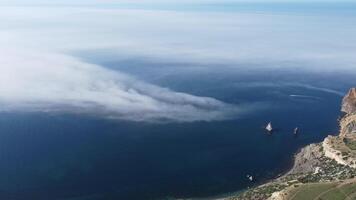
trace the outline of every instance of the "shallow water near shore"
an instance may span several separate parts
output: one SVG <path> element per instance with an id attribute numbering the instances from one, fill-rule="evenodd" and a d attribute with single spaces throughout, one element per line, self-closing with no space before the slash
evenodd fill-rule
<path id="1" fill-rule="evenodd" d="M 175 74 L 174 78 L 167 76 L 158 79 L 150 79 L 149 74 L 135 74 L 146 81 L 177 90 L 201 96 L 210 96 L 231 104 L 262 103 L 264 108 L 235 119 L 207 122 L 175 123 L 155 123 L 131 122 L 100 118 L 94 116 L 46 113 L 0 113 L 0 177 L 0 195 L 1 199 L 119 199 L 151 199 L 207 197 L 238 191 L 275 177 L 289 169 L 292 164 L 293 154 L 302 147 L 310 143 L 319 142 L 330 133 L 336 134 L 338 129 L 336 120 L 340 112 L 341 94 L 354 84 L 353 80 L 334 74 L 326 74 L 317 77 L 311 73 L 281 71 L 273 74 L 268 72 L 258 74 L 249 72 L 229 73 L 213 73 L 207 72 L 203 73 Z M 270 120 L 278 131 L 271 135 L 264 133 L 263 126 Z M 333 87 L 325 81 L 332 79 L 339 82 L 338 87 Z M 292 133 L 296 126 L 300 127 L 301 133 L 296 138 Z M 253 183 L 248 181 L 246 174 L 253 175 L 257 180 Z M 135 70 L 134 66 L 122 71 L 131 74 Z M 264 73 L 271 74 L 271 79 L 265 79 Z"/>

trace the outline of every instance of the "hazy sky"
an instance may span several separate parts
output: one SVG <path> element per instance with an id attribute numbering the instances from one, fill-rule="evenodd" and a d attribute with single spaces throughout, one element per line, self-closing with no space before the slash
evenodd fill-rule
<path id="1" fill-rule="evenodd" d="M 106 5 L 111 5 L 115 4 L 119 5 L 122 4 L 141 5 L 145 5 L 149 6 L 156 5 L 179 5 L 184 4 L 188 5 L 197 4 L 215 4 L 248 3 L 330 3 L 355 2 L 355 0 L 75 0 L 77 1 L 69 0 L 50 0 L 52 1 L 44 0 L 1 0 L 0 5 L 36 5 L 40 4 L 45 5 Z"/>
<path id="2" fill-rule="evenodd" d="M 59 111 L 88 113 L 123 119 L 149 121 L 163 119 L 179 121 L 214 120 L 233 118 L 260 107 L 260 105 L 230 105 L 213 98 L 196 96 L 177 92 L 147 83 L 129 75 L 87 62 L 77 56 L 79 52 L 102 50 L 110 51 L 110 55 L 116 58 L 147 58 L 174 62 L 183 61 L 188 63 L 227 64 L 237 66 L 235 70 L 242 66 L 253 66 L 257 65 L 265 67 L 286 68 L 290 67 L 303 70 L 348 72 L 355 73 L 356 59 L 356 37 L 355 16 L 342 13 L 313 13 L 303 14 L 287 10 L 283 12 L 268 11 L 264 12 L 243 11 L 227 12 L 218 11 L 214 12 L 138 9 L 87 7 L 14 7 L 0 7 L 0 104 L 2 110 Z M 15 3 L 25 3 L 19 0 Z"/>

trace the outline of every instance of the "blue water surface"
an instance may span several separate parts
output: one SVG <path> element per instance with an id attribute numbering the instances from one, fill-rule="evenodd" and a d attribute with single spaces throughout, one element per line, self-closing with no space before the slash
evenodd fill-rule
<path id="1" fill-rule="evenodd" d="M 242 190 L 280 175 L 291 167 L 294 153 L 307 144 L 320 141 L 329 134 L 337 134 L 337 123 L 342 95 L 350 87 L 356 85 L 352 75 L 333 73 L 318 73 L 296 70 L 241 70 L 234 72 L 200 70 L 187 72 L 178 70 L 182 64 L 165 63 L 167 72 L 163 73 L 159 63 L 150 63 L 146 61 L 119 61 L 104 64 L 110 68 L 133 74 L 146 81 L 179 91 L 197 95 L 213 97 L 225 102 L 238 105 L 249 103 L 261 103 L 264 107 L 239 118 L 222 121 L 181 123 L 162 123 L 132 122 L 106 119 L 93 116 L 45 113 L 0 113 L 0 199 L 125 199 L 157 199 L 195 197 L 208 197 Z M 267 135 L 262 128 L 270 120 L 278 130 L 272 135 Z M 302 132 L 296 137 L 291 133 L 297 125 Z M 139 74 L 143 63 L 152 70 Z M 248 181 L 246 174 L 253 175 L 257 180 L 253 183 Z M 166 76 L 151 76 L 158 69 Z M 169 73 L 170 69 L 174 74 Z"/>

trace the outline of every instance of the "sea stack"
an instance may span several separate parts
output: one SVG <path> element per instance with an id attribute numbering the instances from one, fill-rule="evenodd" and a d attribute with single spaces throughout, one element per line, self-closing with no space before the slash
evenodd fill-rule
<path id="1" fill-rule="evenodd" d="M 271 122 L 269 122 L 265 129 L 266 129 L 270 134 L 273 130 Z"/>
<path id="2" fill-rule="evenodd" d="M 356 88 L 351 88 L 348 93 L 343 99 L 342 106 L 342 112 L 344 112 L 348 114 L 351 114 L 356 112 Z"/>

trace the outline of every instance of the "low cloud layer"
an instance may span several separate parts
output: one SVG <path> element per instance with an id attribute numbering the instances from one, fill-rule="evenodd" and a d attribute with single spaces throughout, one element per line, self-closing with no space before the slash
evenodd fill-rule
<path id="1" fill-rule="evenodd" d="M 302 15 L 294 12 L 260 13 L 248 12 L 227 13 L 219 12 L 187 12 L 109 8 L 91 8 L 69 7 L 62 8 L 50 7 L 2 7 L 0 14 L 0 42 L 5 45 L 28 46 L 32 48 L 46 48 L 52 51 L 69 53 L 92 50 L 109 50 L 112 56 L 118 58 L 124 58 L 143 57 L 172 62 L 177 61 L 196 63 L 211 64 L 217 63 L 243 65 L 250 67 L 255 66 L 282 68 L 291 67 L 306 70 L 344 70 L 355 71 L 356 61 L 355 57 L 356 49 L 356 28 L 354 24 L 356 15 L 328 14 L 329 13 Z"/>
<path id="2" fill-rule="evenodd" d="M 354 56 L 356 50 L 354 34 L 356 30 L 353 24 L 353 19 L 336 17 L 316 16 L 281 15 L 257 13 L 234 13 L 161 11 L 85 8 L 76 7 L 68 8 L 40 7 L 0 7 L 0 98 L 1 110 L 5 111 L 18 110 L 72 112 L 96 114 L 107 117 L 139 121 L 156 121 L 160 120 L 179 121 L 219 120 L 237 117 L 256 108 L 252 105 L 231 105 L 212 98 L 180 93 L 144 82 L 126 74 L 88 63 L 75 56 L 85 51 L 110 50 L 110 55 L 119 59 L 141 57 L 163 60 L 197 63 L 228 63 L 249 65 L 254 64 L 266 67 L 296 67 L 306 70 L 332 70 L 355 71 L 356 60 Z M 329 23 L 323 23 L 326 18 Z"/>
<path id="3" fill-rule="evenodd" d="M 198 121 L 202 120 L 206 121 L 227 119 L 238 116 L 248 110 L 248 106 L 243 109 L 221 102 L 212 98 L 195 96 L 176 92 L 140 81 L 125 74 L 89 64 L 68 56 L 16 49 L 1 49 L 0 66 L 0 103 L 2 111 L 9 111 L 18 110 L 22 111 L 69 112 L 94 114 L 106 117 L 138 121 Z"/>
<path id="4" fill-rule="evenodd" d="M 93 10 L 75 8 L 71 9 L 35 8 L 15 7 L 1 8 L 0 43 L 0 111 L 66 112 L 90 114 L 103 117 L 137 121 L 148 121 L 152 122 L 173 121 L 183 122 L 221 120 L 235 118 L 253 108 L 248 105 L 241 107 L 227 104 L 213 98 L 196 96 L 184 93 L 180 93 L 144 82 L 118 71 L 113 71 L 100 66 L 88 63 L 79 58 L 70 55 L 72 51 L 120 46 L 130 50 L 134 48 L 125 45 L 125 39 L 120 37 L 120 28 L 116 27 L 114 20 L 106 21 L 110 18 L 102 18 L 97 22 L 95 18 L 96 14 L 110 14 L 114 11 Z M 122 21 L 124 26 L 130 26 L 130 20 L 126 22 Z M 93 20 L 93 24 L 88 24 L 89 20 Z M 111 26 L 113 30 L 106 30 Z M 128 43 L 133 42 L 127 39 Z M 119 36 L 119 40 L 114 38 Z"/>

